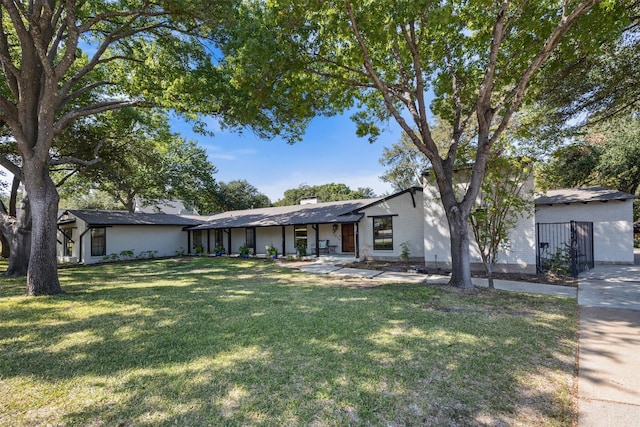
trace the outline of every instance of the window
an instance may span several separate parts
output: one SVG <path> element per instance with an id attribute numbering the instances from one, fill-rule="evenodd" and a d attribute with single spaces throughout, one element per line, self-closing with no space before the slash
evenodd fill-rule
<path id="1" fill-rule="evenodd" d="M 393 225 L 392 216 L 373 217 L 373 242 L 374 250 L 393 250 Z"/>
<path id="2" fill-rule="evenodd" d="M 246 231 L 246 242 L 245 244 L 247 248 L 249 248 L 254 249 L 254 253 L 255 251 L 255 228 L 247 228 Z"/>
<path id="3" fill-rule="evenodd" d="M 63 242 L 63 256 L 67 257 L 71 257 L 72 255 L 73 247 L 73 243 L 72 236 L 73 230 L 71 229 L 64 229 L 63 228 L 62 233 L 64 237 Z"/>
<path id="4" fill-rule="evenodd" d="M 106 228 L 91 228 L 91 256 L 106 256 Z"/>
<path id="5" fill-rule="evenodd" d="M 221 229 L 215 229 L 214 232 L 214 247 L 224 248 L 223 230 Z"/>
<path id="6" fill-rule="evenodd" d="M 305 225 L 297 225 L 294 229 L 295 243 L 295 247 L 298 248 L 302 246 L 306 248 L 308 247 L 307 242 L 307 226 Z"/>
<path id="7" fill-rule="evenodd" d="M 202 241 L 202 230 L 194 230 L 193 233 L 193 241 L 192 248 L 198 252 L 202 252 L 203 248 Z"/>

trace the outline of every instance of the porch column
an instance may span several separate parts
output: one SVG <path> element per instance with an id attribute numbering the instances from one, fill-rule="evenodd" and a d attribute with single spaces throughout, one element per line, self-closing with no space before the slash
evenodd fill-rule
<path id="1" fill-rule="evenodd" d="M 282 255 L 283 257 L 286 256 L 286 239 L 285 226 L 283 226 L 281 227 L 282 233 Z"/>
<path id="2" fill-rule="evenodd" d="M 191 254 L 191 230 L 188 230 L 188 237 L 187 250 L 187 254 Z"/>
<path id="3" fill-rule="evenodd" d="M 312 227 L 315 232 L 315 245 L 316 257 L 319 258 L 319 233 L 319 225 L 317 224 L 313 224 Z"/>
<path id="4" fill-rule="evenodd" d="M 359 257 L 359 221 L 354 223 L 355 233 L 355 256 L 357 260 Z"/>
<path id="5" fill-rule="evenodd" d="M 207 252 L 210 253 L 211 253 L 210 236 L 210 229 L 207 229 Z"/>
<path id="6" fill-rule="evenodd" d="M 231 228 L 229 228 L 227 229 L 228 245 L 228 255 L 230 255 L 232 254 L 232 250 L 231 243 L 232 245 L 231 232 Z"/>

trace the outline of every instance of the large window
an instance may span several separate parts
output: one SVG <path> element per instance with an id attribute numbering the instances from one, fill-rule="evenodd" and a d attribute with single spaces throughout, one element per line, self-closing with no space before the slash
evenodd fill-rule
<path id="1" fill-rule="evenodd" d="M 91 231 L 91 256 L 106 256 L 106 228 L 92 228 Z"/>
<path id="2" fill-rule="evenodd" d="M 295 241 L 295 248 L 299 248 L 303 245 L 306 249 L 308 247 L 307 240 L 307 226 L 305 225 L 296 225 L 294 229 Z"/>
<path id="3" fill-rule="evenodd" d="M 202 252 L 203 248 L 202 230 L 194 230 L 192 233 L 193 238 L 193 242 L 192 247 L 197 252 Z"/>
<path id="4" fill-rule="evenodd" d="M 373 217 L 373 236 L 374 250 L 393 250 L 393 225 L 392 216 Z"/>
<path id="5" fill-rule="evenodd" d="M 61 230 L 64 237 L 63 242 L 63 256 L 67 257 L 71 257 L 72 255 L 73 250 L 72 229 L 65 229 Z"/>
<path id="6" fill-rule="evenodd" d="M 224 246 L 224 241 L 223 237 L 224 233 L 222 229 L 215 229 L 214 232 L 214 247 L 223 248 Z"/>
<path id="7" fill-rule="evenodd" d="M 255 254 L 255 245 L 256 247 L 255 238 L 255 228 L 247 228 L 246 231 L 246 244 L 245 242 L 246 247 L 252 249 L 254 254 Z"/>

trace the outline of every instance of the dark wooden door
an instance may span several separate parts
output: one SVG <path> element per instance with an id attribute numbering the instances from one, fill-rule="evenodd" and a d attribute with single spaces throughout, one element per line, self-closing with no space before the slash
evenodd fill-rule
<path id="1" fill-rule="evenodd" d="M 354 224 L 342 224 L 342 252 L 355 252 L 355 243 Z"/>

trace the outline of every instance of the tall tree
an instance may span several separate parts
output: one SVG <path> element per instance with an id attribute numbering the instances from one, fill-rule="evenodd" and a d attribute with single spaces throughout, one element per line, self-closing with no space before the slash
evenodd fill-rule
<path id="1" fill-rule="evenodd" d="M 640 1 L 620 1 L 626 9 L 625 14 L 629 19 L 620 21 L 611 37 L 601 40 L 598 45 L 578 40 L 561 49 L 561 55 L 557 55 L 550 66 L 558 78 L 543 81 L 544 88 L 536 99 L 541 108 L 540 113 L 547 122 L 551 121 L 568 128 L 573 131 L 589 122 L 606 121 L 613 118 L 626 116 L 640 108 L 640 69 L 637 65 L 640 61 Z"/>
<path id="2" fill-rule="evenodd" d="M 611 187 L 632 194 L 640 194 L 640 117 L 635 113 L 624 117 L 615 118 L 588 128 L 588 133 L 573 143 L 554 152 L 549 162 L 541 166 L 538 172 L 540 186 L 546 189 L 593 185 L 599 185 Z"/>
<path id="3" fill-rule="evenodd" d="M 407 134 L 403 133 L 399 141 L 391 146 L 383 148 L 383 154 L 379 161 L 383 166 L 389 167 L 381 177 L 383 181 L 391 183 L 395 191 L 400 191 L 413 186 L 422 186 L 422 174 L 431 166 L 428 159 L 412 141 Z M 448 148 L 450 135 L 452 130 L 448 123 L 437 117 L 431 130 L 431 134 L 442 155 L 446 155 Z M 471 143 L 463 137 L 458 152 L 458 166 L 462 167 L 466 166 L 472 157 L 469 148 Z"/>
<path id="4" fill-rule="evenodd" d="M 452 274 L 449 284 L 463 288 L 471 288 L 468 221 L 470 213 L 478 196 L 491 150 L 524 100 L 530 85 L 540 86 L 534 78 L 565 36 L 596 45 L 604 37 L 609 37 L 612 25 L 628 18 L 620 3 L 612 0 L 550 1 L 415 1 L 374 0 L 366 2 L 304 0 L 274 2 L 246 2 L 245 17 L 250 26 L 239 27 L 233 34 L 237 41 L 227 53 L 242 63 L 251 63 L 251 71 L 260 69 L 259 78 L 265 78 L 268 90 L 307 102 L 306 107 L 321 113 L 352 108 L 361 107 L 354 117 L 358 125 L 358 134 L 374 138 L 379 134 L 378 121 L 392 118 L 430 161 L 448 222 L 451 239 Z M 457 197 L 452 178 L 455 161 L 464 134 L 469 128 L 476 129 L 474 140 L 476 152 L 469 184 L 464 195 Z M 447 153 L 442 155 L 433 137 L 429 120 L 429 108 L 452 126 Z M 584 15 L 589 24 L 570 32 L 571 27 Z M 246 68 L 239 67 L 238 76 L 246 76 Z M 434 94 L 433 103 L 427 105 L 430 91 Z M 258 84 L 255 91 L 261 93 L 262 89 Z"/>
<path id="5" fill-rule="evenodd" d="M 220 211 L 240 210 L 269 207 L 272 205 L 268 197 L 260 192 L 257 188 L 245 180 L 233 180 L 228 182 L 220 182 L 214 209 L 209 211 L 217 210 Z"/>
<path id="6" fill-rule="evenodd" d="M 49 173 L 53 141 L 78 119 L 130 106 L 153 104 L 174 109 L 197 120 L 197 113 L 221 115 L 227 125 L 248 124 L 265 136 L 297 131 L 301 124 L 287 109 L 288 105 L 261 103 L 265 98 L 251 97 L 225 82 L 220 74 L 215 46 L 224 41 L 225 24 L 233 27 L 231 11 L 235 10 L 237 0 L 198 1 L 129 0 L 101 1 L 55 0 L 40 1 L 0 0 L 0 119 L 11 131 L 20 157 L 23 181 L 32 209 L 32 246 L 27 278 L 27 295 L 53 294 L 61 292 L 56 265 L 56 214 L 59 197 Z"/>
<path id="7" fill-rule="evenodd" d="M 167 116 L 157 111 L 144 111 L 123 109 L 103 114 L 99 124 L 89 123 L 82 129 L 75 129 L 74 136 L 84 135 L 97 141 L 87 146 L 100 145 L 100 161 L 88 167 L 81 167 L 71 164 L 64 165 L 57 171 L 58 175 L 67 173 L 74 176 L 63 184 L 60 190 L 64 197 L 77 193 L 86 194 L 93 190 L 98 190 L 109 194 L 130 212 L 134 211 L 136 199 L 143 199 L 148 205 L 165 200 L 178 199 L 200 210 L 217 194 L 217 187 L 213 176 L 216 172 L 215 166 L 208 161 L 206 151 L 191 141 L 187 141 L 170 131 Z M 59 155 L 64 157 L 64 151 L 79 151 L 70 140 Z"/>
<path id="8" fill-rule="evenodd" d="M 273 204 L 277 206 L 286 206 L 299 204 L 301 200 L 305 198 L 316 197 L 322 202 L 327 202 L 360 199 L 375 197 L 373 190 L 369 188 L 360 188 L 353 190 L 343 183 L 330 183 L 320 185 L 310 186 L 306 184 L 302 184 L 296 188 L 285 190 L 284 194 L 284 198 Z"/>

